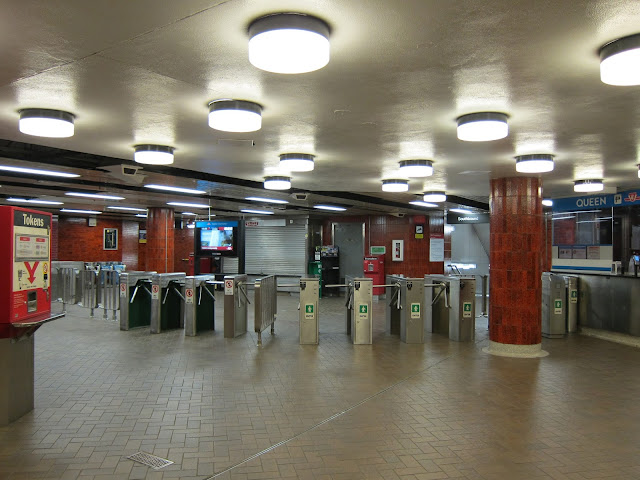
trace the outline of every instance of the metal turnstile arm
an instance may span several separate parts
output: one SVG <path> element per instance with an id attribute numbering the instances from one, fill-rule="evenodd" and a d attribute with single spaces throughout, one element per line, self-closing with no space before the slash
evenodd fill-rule
<path id="1" fill-rule="evenodd" d="M 441 283 L 439 284 L 435 284 L 432 286 L 436 287 L 440 287 L 440 290 L 436 296 L 433 300 L 431 304 L 433 306 L 440 298 L 444 293 L 445 305 L 446 308 L 451 308 L 448 301 L 447 292 L 448 287 L 445 283 Z"/>
<path id="2" fill-rule="evenodd" d="M 252 304 L 251 303 L 245 291 L 240 287 L 245 284 L 241 283 L 238 283 L 237 285 L 237 289 L 243 296 L 247 304 Z M 240 301 L 241 301 L 239 294 L 238 296 L 238 307 L 241 307 Z"/>
<path id="3" fill-rule="evenodd" d="M 214 294 L 206 287 L 206 283 L 208 282 L 205 282 L 205 284 L 201 284 L 199 288 L 200 288 L 199 296 L 198 305 L 200 305 L 201 298 L 202 296 L 202 292 L 203 290 L 207 292 L 207 294 L 211 297 L 214 302 L 216 301 Z"/>
<path id="4" fill-rule="evenodd" d="M 172 289 L 175 294 L 184 302 L 186 302 L 186 300 L 182 293 L 174 286 L 172 286 Z"/>

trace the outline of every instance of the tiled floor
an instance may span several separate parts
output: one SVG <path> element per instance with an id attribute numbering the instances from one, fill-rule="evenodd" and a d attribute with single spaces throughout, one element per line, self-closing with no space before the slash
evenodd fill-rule
<path id="1" fill-rule="evenodd" d="M 42 327 L 36 334 L 36 410 L 0 431 L 0 479 L 126 479 L 215 478 L 223 480 L 281 478 L 326 479 L 557 479 L 640 479 L 640 350 L 584 336 L 542 342 L 550 356 L 540 359 L 514 359 L 489 356 L 480 350 L 487 342 L 486 319 L 479 318 L 476 344 L 453 343 L 441 336 L 430 336 L 424 345 L 407 345 L 384 332 L 384 300 L 375 306 L 374 346 L 352 346 L 344 332 L 343 298 L 321 299 L 320 346 L 298 346 L 297 298 L 280 295 L 275 337 L 264 335 L 264 346 L 258 349 L 254 333 L 232 340 L 222 336 L 222 311 L 218 311 L 218 331 L 191 338 L 178 331 L 151 336 L 147 330 L 121 332 L 115 322 L 103 320 L 101 310 L 93 320 L 81 307 L 71 307 L 68 317 Z M 125 457 L 141 450 L 176 462 L 156 472 Z"/>

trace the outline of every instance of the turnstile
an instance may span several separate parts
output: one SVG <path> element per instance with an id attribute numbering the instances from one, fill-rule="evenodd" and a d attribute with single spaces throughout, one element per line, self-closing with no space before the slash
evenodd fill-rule
<path id="1" fill-rule="evenodd" d="M 566 291 L 565 280 L 563 276 L 547 272 L 543 272 L 542 277 L 542 336 L 549 338 L 563 338 L 566 332 Z"/>
<path id="2" fill-rule="evenodd" d="M 299 333 L 299 342 L 301 345 L 306 344 L 317 345 L 319 342 L 319 312 L 318 308 L 319 304 L 319 278 L 300 278 Z"/>
<path id="3" fill-rule="evenodd" d="M 214 275 L 198 275 L 185 277 L 183 320 L 186 336 L 195 336 L 204 331 L 215 330 L 215 290 L 216 284 Z"/>
<path id="4" fill-rule="evenodd" d="M 155 272 L 130 271 L 121 273 L 119 278 L 120 284 L 119 295 L 120 293 L 120 329 L 125 331 L 134 328 L 146 326 L 150 326 L 151 300 L 152 292 L 151 277 Z"/>
<path id="5" fill-rule="evenodd" d="M 345 281 L 347 285 L 346 319 L 347 327 L 347 333 L 351 335 L 353 344 L 372 344 L 372 314 L 373 292 L 373 281 L 369 278 L 361 278 L 346 276 Z"/>
<path id="6" fill-rule="evenodd" d="M 424 278 L 409 278 L 392 275 L 386 275 L 386 282 L 387 288 L 391 289 L 391 300 L 388 302 L 386 310 L 386 322 L 387 330 L 392 334 L 399 334 L 402 342 L 412 344 L 424 342 L 424 303 L 425 299 L 424 290 Z M 395 285 L 390 287 L 387 285 Z"/>
<path id="7" fill-rule="evenodd" d="M 579 278 L 575 276 L 565 276 L 567 291 L 567 333 L 573 333 L 577 332 L 578 318 L 578 296 Z"/>
<path id="8" fill-rule="evenodd" d="M 425 311 L 425 328 L 429 332 L 448 335 L 451 340 L 463 342 L 475 340 L 475 303 L 476 281 L 474 277 L 466 276 L 425 275 L 424 281 Z"/>
<path id="9" fill-rule="evenodd" d="M 247 275 L 229 275 L 224 277 L 224 338 L 234 338 L 247 332 L 247 305 L 250 303 L 247 294 Z"/>
<path id="10" fill-rule="evenodd" d="M 183 311 L 185 298 L 182 293 L 185 283 L 186 273 L 157 273 L 152 276 L 150 333 L 160 333 L 167 330 L 181 328 L 184 326 L 183 321 Z"/>

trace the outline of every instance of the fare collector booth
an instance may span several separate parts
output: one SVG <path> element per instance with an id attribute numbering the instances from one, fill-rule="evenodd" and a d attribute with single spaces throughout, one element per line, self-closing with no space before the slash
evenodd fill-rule
<path id="1" fill-rule="evenodd" d="M 0 302 L 0 426 L 9 424 L 32 410 L 34 406 L 34 333 L 44 323 L 62 317 L 65 313 L 51 314 L 50 250 L 51 214 L 12 206 L 0 206 L 0 223 L 3 227 L 0 237 L 0 272 L 0 294 L 3 298 Z"/>

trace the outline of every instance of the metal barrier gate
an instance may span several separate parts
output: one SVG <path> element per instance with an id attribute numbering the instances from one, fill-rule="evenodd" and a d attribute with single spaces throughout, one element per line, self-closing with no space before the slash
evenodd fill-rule
<path id="1" fill-rule="evenodd" d="M 117 320 L 116 312 L 119 308 L 119 279 L 120 273 L 115 270 L 102 270 L 99 272 L 98 285 L 98 304 L 104 309 L 103 316 L 104 320 L 108 318 L 108 311 L 112 310 L 112 320 Z"/>
<path id="2" fill-rule="evenodd" d="M 301 345 L 306 344 L 315 345 L 319 344 L 319 278 L 302 278 L 299 283 L 300 287 L 299 322 L 299 342 Z"/>
<path id="3" fill-rule="evenodd" d="M 385 281 L 387 288 L 392 288 L 391 299 L 387 305 L 386 312 L 386 322 L 387 330 L 392 334 L 399 334 L 402 342 L 412 344 L 424 342 L 424 331 L 425 327 L 424 316 L 424 305 L 425 297 L 424 295 L 425 283 L 423 278 L 411 278 L 401 277 L 394 275 L 387 275 Z"/>
<path id="4" fill-rule="evenodd" d="M 120 284 L 120 329 L 125 331 L 134 328 L 146 326 L 150 326 L 151 300 L 152 293 L 151 278 L 155 272 L 147 272 L 131 271 L 121 273 L 119 278 Z"/>
<path id="5" fill-rule="evenodd" d="M 224 283 L 215 281 L 215 275 L 185 276 L 184 305 L 183 314 L 184 312 L 183 322 L 186 336 L 195 336 L 204 331 L 215 330 L 215 289 L 217 285 Z"/>
<path id="6" fill-rule="evenodd" d="M 271 334 L 274 335 L 274 325 L 277 315 L 277 280 L 275 275 L 269 275 L 255 281 L 255 295 L 254 300 L 255 304 L 254 309 L 254 330 L 258 336 L 258 346 L 262 346 L 262 332 L 269 327 L 271 327 Z"/>
<path id="7" fill-rule="evenodd" d="M 562 338 L 566 332 L 566 291 L 565 280 L 563 276 L 547 272 L 542 273 L 542 318 L 541 335 L 547 338 Z"/>
<path id="8" fill-rule="evenodd" d="M 90 309 L 90 316 L 94 318 L 94 309 L 98 308 L 98 295 L 97 291 L 98 287 L 98 272 L 94 270 L 81 270 L 80 275 L 81 291 L 80 302 L 81 306 Z"/>
<path id="9" fill-rule="evenodd" d="M 330 285 L 327 287 L 343 286 L 347 287 L 346 315 L 347 333 L 351 335 L 353 344 L 372 344 L 372 323 L 373 281 L 369 278 L 361 278 L 345 276 L 345 285 Z"/>
<path id="10" fill-rule="evenodd" d="M 75 304 L 76 302 L 77 278 L 79 274 L 78 270 L 72 267 L 64 267 L 59 268 L 56 276 L 58 281 L 57 296 L 55 297 L 52 294 L 52 298 L 59 298 L 63 304 L 63 311 L 66 311 L 66 304 Z"/>
<path id="11" fill-rule="evenodd" d="M 250 302 L 247 295 L 247 275 L 229 275 L 224 277 L 224 338 L 234 338 L 247 332 L 247 306 Z"/>
<path id="12" fill-rule="evenodd" d="M 186 273 L 156 273 L 152 275 L 150 331 L 153 333 L 159 333 L 171 329 L 184 328 L 183 317 L 183 313 L 185 298 L 182 292 L 185 283 Z"/>
<path id="13" fill-rule="evenodd" d="M 458 341 L 475 341 L 475 298 L 476 282 L 475 277 L 435 275 L 425 275 L 425 300 L 426 330 L 430 332 L 448 335 L 451 340 Z"/>
<path id="14" fill-rule="evenodd" d="M 567 333 L 573 333 L 577 332 L 578 320 L 578 296 L 579 278 L 575 276 L 565 276 L 567 291 Z"/>

